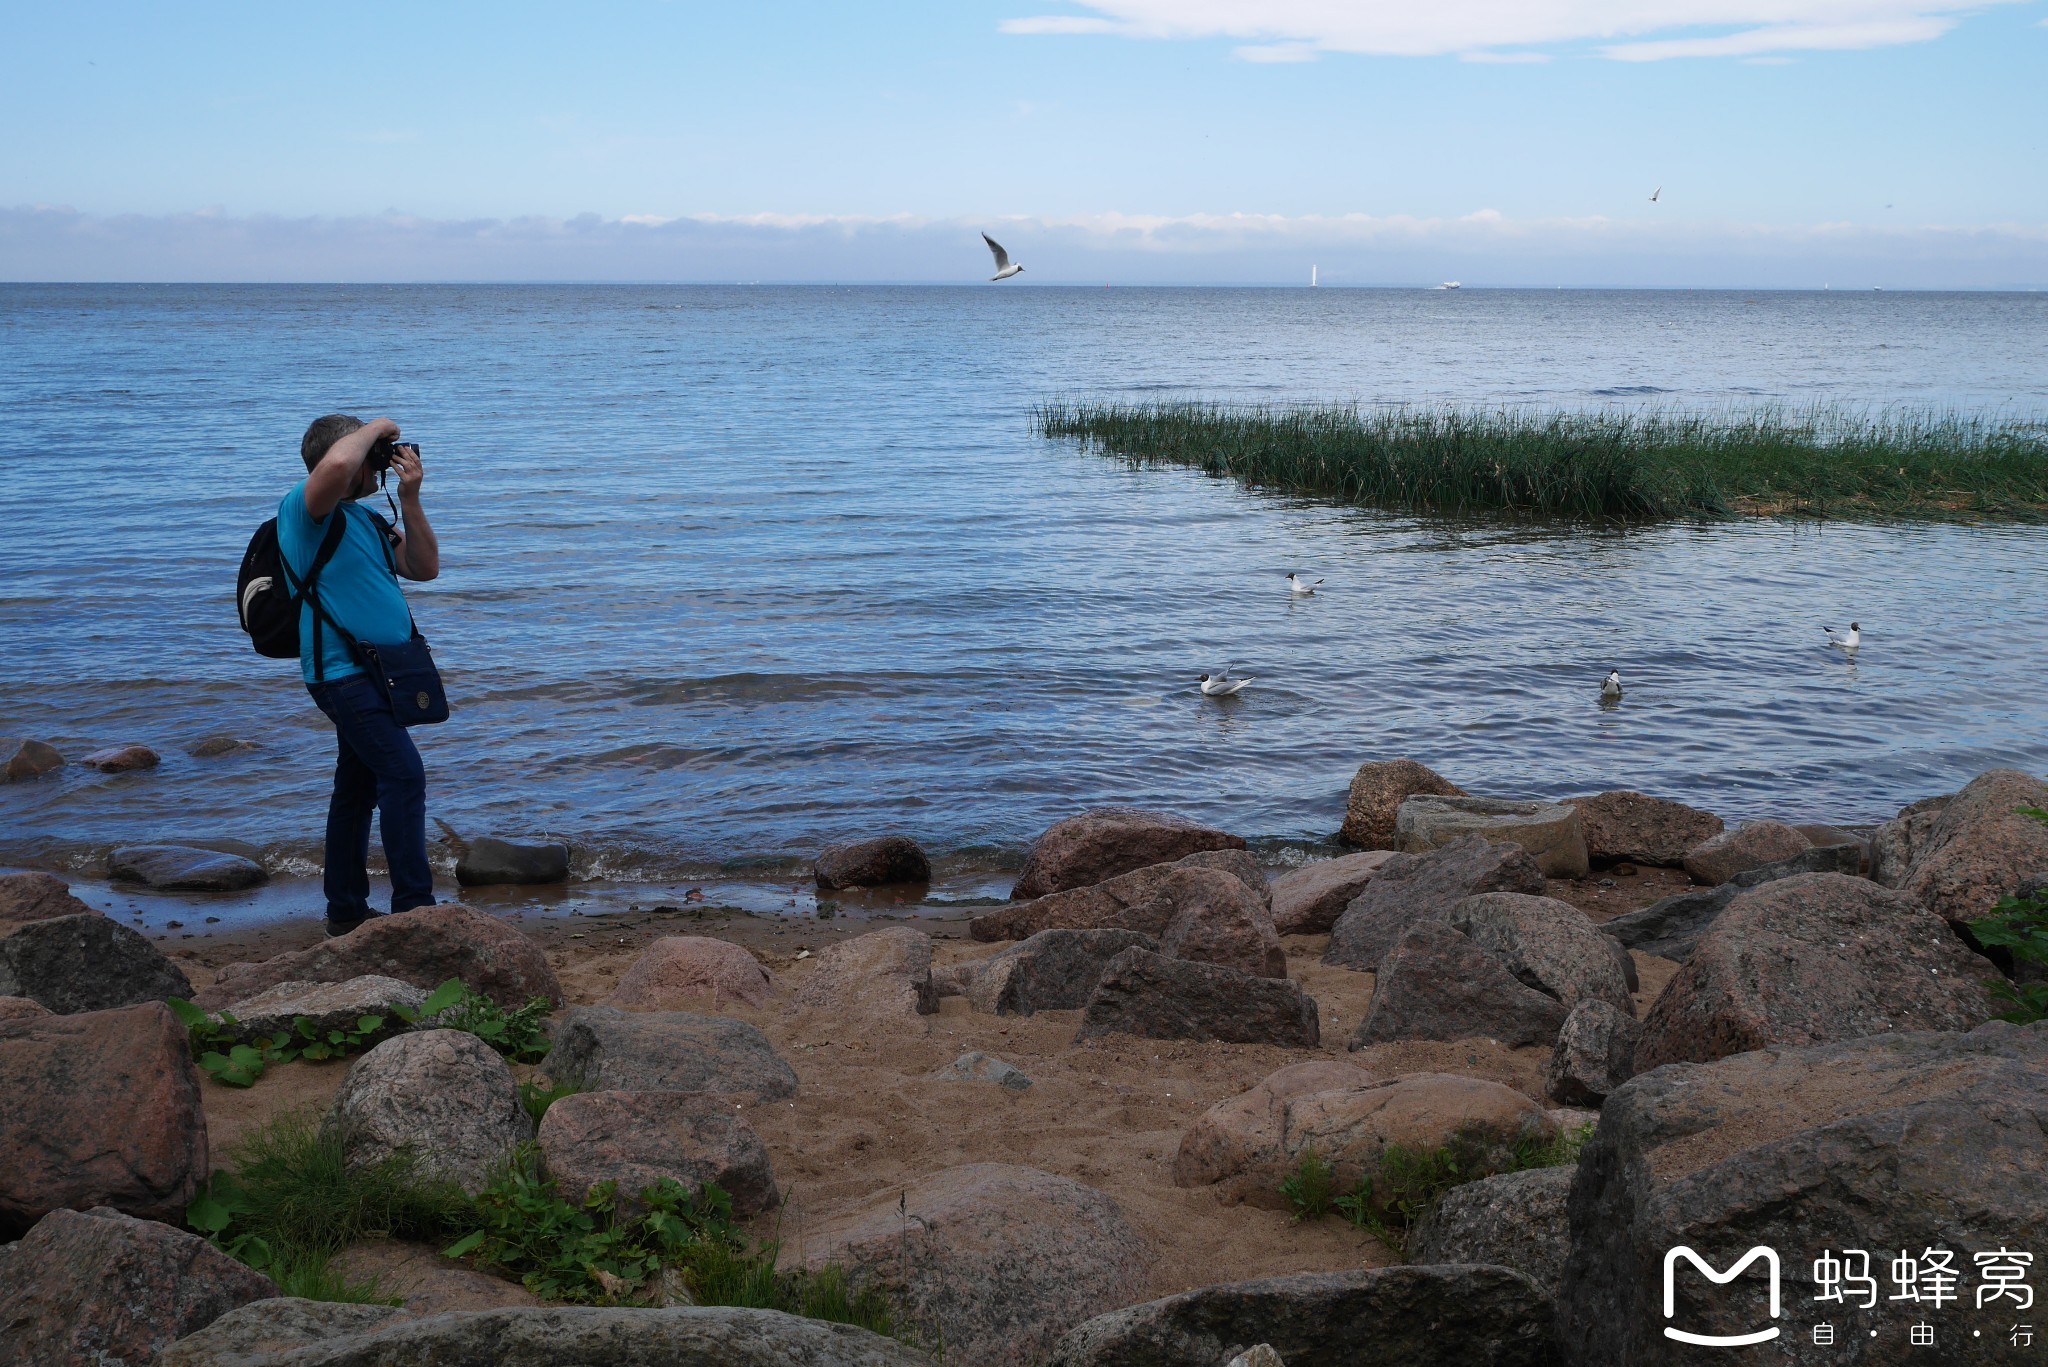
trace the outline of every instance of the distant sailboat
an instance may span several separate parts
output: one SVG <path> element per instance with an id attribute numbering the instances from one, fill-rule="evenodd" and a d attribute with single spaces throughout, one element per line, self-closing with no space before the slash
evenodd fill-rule
<path id="1" fill-rule="evenodd" d="M 1311 288 L 1318 287 L 1318 267 L 1312 264 L 1311 275 Z"/>
<path id="2" fill-rule="evenodd" d="M 1461 288 L 1461 282 L 1453 280 L 1443 282 L 1435 288 L 1443 290 L 1457 290 Z"/>

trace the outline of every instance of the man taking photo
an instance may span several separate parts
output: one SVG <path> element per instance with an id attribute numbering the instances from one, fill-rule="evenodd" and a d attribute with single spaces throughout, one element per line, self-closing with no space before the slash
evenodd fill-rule
<path id="1" fill-rule="evenodd" d="M 424 469 L 416 446 L 396 444 L 400 426 L 386 417 L 369 422 L 338 413 L 314 420 L 301 441 L 308 476 L 283 498 L 277 517 L 278 547 L 293 576 L 303 585 L 337 516 L 346 520 L 331 558 L 321 566 L 300 617 L 301 671 L 314 701 L 335 725 L 338 751 L 326 826 L 324 887 L 328 936 L 345 935 L 381 912 L 371 911 L 366 863 L 372 810 L 376 810 L 391 883 L 392 914 L 435 903 L 425 837 L 425 776 L 420 754 L 384 691 L 372 682 L 350 641 L 375 644 L 407 641 L 414 625 L 397 577 L 428 582 L 439 573 L 438 543 L 419 498 Z M 393 527 L 355 501 L 380 490 L 386 461 L 397 478 L 399 526 Z"/>

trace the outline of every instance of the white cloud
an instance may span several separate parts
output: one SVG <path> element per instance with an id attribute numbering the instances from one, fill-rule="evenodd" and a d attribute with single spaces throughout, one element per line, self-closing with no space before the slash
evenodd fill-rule
<path id="1" fill-rule="evenodd" d="M 1106 34 L 1155 39 L 1228 38 L 1255 48 L 1300 46 L 1319 51 L 1402 56 L 1468 55 L 1536 45 L 1595 44 L 1613 60 L 1647 61 L 1699 56 L 1738 56 L 1795 51 L 1860 49 L 1923 42 L 1944 34 L 1966 15 L 1992 5 L 2028 0 L 1172 0 L 1077 0 L 1091 15 L 1022 17 L 1001 22 L 1000 31 L 1015 34 Z"/>
<path id="2" fill-rule="evenodd" d="M 1277 43 L 1241 46 L 1234 49 L 1233 55 L 1241 60 L 1257 63 L 1295 63 L 1315 61 L 1320 55 L 1319 50 L 1311 43 Z"/>

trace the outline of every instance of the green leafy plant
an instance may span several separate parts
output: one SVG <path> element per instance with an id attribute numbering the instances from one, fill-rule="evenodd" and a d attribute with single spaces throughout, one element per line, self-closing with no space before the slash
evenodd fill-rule
<path id="1" fill-rule="evenodd" d="M 523 1080 L 517 1084 L 522 1104 L 537 1127 L 550 1106 L 563 1097 L 587 1090 L 582 1082 L 575 1080 L 558 1084 L 543 1085 L 537 1081 Z"/>
<path id="2" fill-rule="evenodd" d="M 395 1014 L 407 1023 L 424 1027 L 456 1029 L 472 1033 L 513 1062 L 534 1063 L 544 1059 L 550 1048 L 544 1024 L 552 1009 L 546 998 L 535 997 L 510 1013 L 457 979 L 450 979 L 440 984 L 418 1008 L 396 1007 Z"/>
<path id="3" fill-rule="evenodd" d="M 381 1015 L 360 1016 L 352 1029 L 332 1028 L 322 1032 L 310 1017 L 296 1017 L 290 1030 L 243 1042 L 238 1020 L 230 1013 L 211 1014 L 188 1001 L 172 998 L 167 1003 L 186 1029 L 194 1057 L 200 1069 L 216 1080 L 230 1086 L 249 1087 L 260 1078 L 269 1066 L 299 1059 L 322 1061 L 358 1053 L 385 1031 L 386 1019 Z"/>
<path id="4" fill-rule="evenodd" d="M 2025 897 L 2009 896 L 2002 898 L 1987 916 L 1970 922 L 1969 929 L 1980 946 L 2005 950 L 2015 963 L 2048 968 L 2048 890 Z M 1993 996 L 2010 1005 L 1997 1018 L 2017 1024 L 2029 1024 L 2048 1019 L 2048 982 L 2016 983 L 2002 977 L 1989 980 L 1986 985 Z M 2021 807 L 2020 814 L 2048 824 L 2048 810 Z"/>
<path id="5" fill-rule="evenodd" d="M 1311 1145 L 1303 1151 L 1290 1174 L 1281 1182 L 1280 1191 L 1292 1210 L 1297 1221 L 1319 1220 L 1328 1214 L 1338 1193 L 1337 1175 L 1334 1169 Z"/>

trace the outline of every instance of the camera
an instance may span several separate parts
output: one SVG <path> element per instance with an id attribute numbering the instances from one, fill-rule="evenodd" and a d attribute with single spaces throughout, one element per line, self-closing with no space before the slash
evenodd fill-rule
<path id="1" fill-rule="evenodd" d="M 402 449 L 416 458 L 419 453 L 418 443 L 409 442 L 396 442 L 384 437 L 373 443 L 365 459 L 365 467 L 376 472 L 382 472 L 389 469 L 397 452 Z"/>

